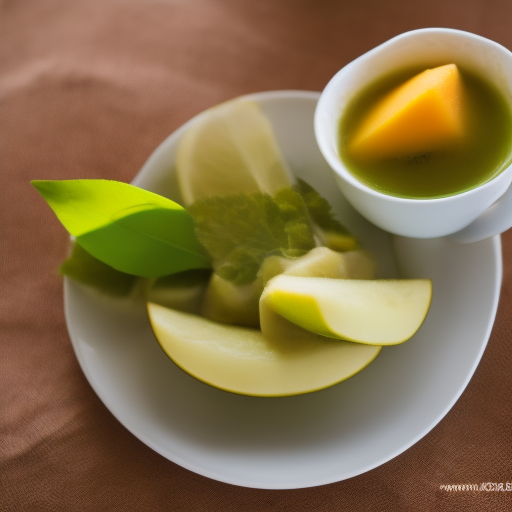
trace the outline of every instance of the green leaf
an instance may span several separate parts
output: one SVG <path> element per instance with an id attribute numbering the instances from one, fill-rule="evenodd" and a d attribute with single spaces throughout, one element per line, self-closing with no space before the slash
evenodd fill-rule
<path id="1" fill-rule="evenodd" d="M 322 243 L 333 250 L 342 251 L 354 250 L 358 248 L 358 244 L 355 238 L 335 217 L 329 202 L 324 198 L 311 186 L 302 179 L 297 179 L 297 183 L 296 188 L 306 204 L 307 209 L 314 223 L 319 228 L 320 233 L 317 232 L 321 239 Z"/>
<path id="2" fill-rule="evenodd" d="M 348 230 L 334 217 L 331 206 L 328 201 L 324 198 L 310 185 L 302 179 L 297 179 L 297 188 L 304 201 L 313 220 L 317 225 L 323 229 L 328 230 L 338 231 L 345 234 L 350 234 Z"/>
<path id="3" fill-rule="evenodd" d="M 287 238 L 286 246 L 282 247 L 283 255 L 290 257 L 297 257 L 303 255 L 315 246 L 315 242 L 311 225 L 311 219 L 307 207 L 301 195 L 291 188 L 285 188 L 276 193 L 273 199 L 279 208 L 281 217 L 284 221 L 284 228 Z"/>
<path id="4" fill-rule="evenodd" d="M 271 254 L 278 254 L 289 257 L 295 257 L 303 255 L 315 246 L 310 218 L 303 200 L 298 192 L 288 188 L 278 192 L 274 198 L 262 192 L 233 194 L 206 198 L 196 201 L 189 209 L 196 223 L 198 238 L 213 257 L 214 268 L 220 276 L 233 282 L 238 285 L 246 284 L 254 280 L 263 260 Z"/>
<path id="5" fill-rule="evenodd" d="M 122 272 L 144 277 L 158 277 L 193 268 L 211 268 L 210 259 L 195 235 L 193 219 L 185 209 L 171 200 L 128 184 L 106 180 L 65 180 L 61 181 L 31 181 L 44 198 L 67 230 L 86 251 L 101 261 Z"/>
<path id="6" fill-rule="evenodd" d="M 63 262 L 59 270 L 61 274 L 81 283 L 93 287 L 106 294 L 114 296 L 125 296 L 129 295 L 139 277 L 121 272 L 102 262 L 90 254 L 77 243 L 75 243 L 70 257 Z"/>

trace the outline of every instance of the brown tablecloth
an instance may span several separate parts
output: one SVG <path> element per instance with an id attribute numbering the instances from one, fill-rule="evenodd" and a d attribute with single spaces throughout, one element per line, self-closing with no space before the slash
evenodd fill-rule
<path id="1" fill-rule="evenodd" d="M 155 147 L 178 126 L 206 107 L 248 92 L 283 89 L 320 90 L 339 68 L 369 49 L 399 33 L 420 27 L 445 26 L 479 33 L 512 49 L 512 2 L 493 0 L 380 1 L 262 0 L 3 0 L 0 4 L 0 270 L 0 509 L 7 511 L 272 511 L 512 511 L 512 492 L 445 492 L 440 484 L 487 482 L 506 483 L 512 481 L 512 320 L 512 231 L 503 235 L 504 281 L 496 322 L 486 352 L 469 385 L 449 414 L 422 440 L 389 463 L 351 480 L 309 489 L 278 491 L 248 489 L 225 484 L 194 474 L 156 454 L 120 425 L 91 389 L 79 367 L 69 340 L 63 314 L 62 282 L 56 270 L 66 251 L 68 236 L 30 184 L 30 179 L 105 178 L 129 182 Z"/>

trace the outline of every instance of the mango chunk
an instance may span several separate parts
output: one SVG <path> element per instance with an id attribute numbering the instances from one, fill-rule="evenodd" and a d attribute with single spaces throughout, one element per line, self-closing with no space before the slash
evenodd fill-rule
<path id="1" fill-rule="evenodd" d="M 441 149 L 463 139 L 465 132 L 463 92 L 463 83 L 456 64 L 449 64 L 424 71 L 394 89 L 385 96 L 374 106 L 356 129 L 352 138 L 347 145 L 347 153 L 354 158 L 366 160 L 375 160 L 417 155 Z"/>

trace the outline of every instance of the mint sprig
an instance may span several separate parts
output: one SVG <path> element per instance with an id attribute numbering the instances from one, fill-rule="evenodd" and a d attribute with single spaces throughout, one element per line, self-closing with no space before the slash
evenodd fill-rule
<path id="1" fill-rule="evenodd" d="M 301 256 L 316 246 L 310 218 L 305 204 L 300 194 L 291 188 L 287 188 L 280 191 L 273 197 L 262 192 L 234 194 L 201 199 L 192 204 L 189 209 L 195 221 L 198 238 L 212 256 L 214 268 L 217 274 L 237 285 L 244 285 L 254 280 L 263 261 L 267 256 L 276 254 L 291 258 Z"/>
<path id="2" fill-rule="evenodd" d="M 310 185 L 302 179 L 297 179 L 297 190 L 303 199 L 310 215 L 313 221 L 321 228 L 325 230 L 338 232 L 339 234 L 350 235 L 350 233 L 335 217 L 332 211 L 332 208 L 328 201 L 323 197 Z"/>
<path id="3" fill-rule="evenodd" d="M 320 241 L 321 245 L 324 245 L 334 250 L 342 252 L 354 250 L 359 247 L 358 242 L 348 229 L 343 226 L 336 218 L 328 201 L 323 197 L 310 185 L 302 179 L 298 179 L 295 189 L 298 191 L 305 203 L 309 214 L 314 225 L 314 230 Z"/>

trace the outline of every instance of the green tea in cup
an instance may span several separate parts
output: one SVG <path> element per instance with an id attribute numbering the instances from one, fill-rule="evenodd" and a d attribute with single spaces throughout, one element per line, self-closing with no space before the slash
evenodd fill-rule
<path id="1" fill-rule="evenodd" d="M 322 93 L 315 111 L 314 130 L 319 149 L 333 171 L 337 183 L 348 202 L 367 219 L 383 229 L 398 235 L 419 238 L 450 237 L 464 243 L 479 241 L 503 232 L 512 226 L 512 57 L 512 53 L 497 43 L 477 35 L 452 29 L 428 28 L 404 33 L 367 52 L 338 71 L 331 79 Z"/>
<path id="2" fill-rule="evenodd" d="M 348 104 L 341 117 L 339 125 L 339 154 L 347 169 L 361 182 L 378 192 L 404 198 L 428 199 L 446 197 L 471 190 L 494 178 L 511 164 L 512 132 L 512 114 L 510 106 L 499 90 L 482 75 L 452 63 L 440 63 L 430 69 L 411 67 L 392 72 L 374 81 L 360 91 Z"/>

